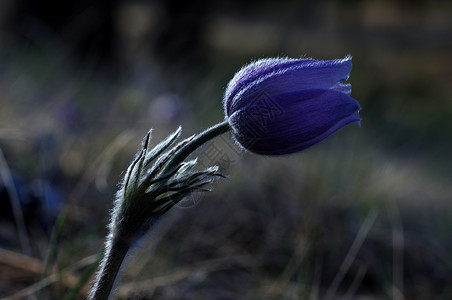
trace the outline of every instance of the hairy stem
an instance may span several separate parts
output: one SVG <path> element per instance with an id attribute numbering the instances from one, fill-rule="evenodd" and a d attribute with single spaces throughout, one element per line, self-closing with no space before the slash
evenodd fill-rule
<path id="1" fill-rule="evenodd" d="M 115 285 L 116 279 L 120 271 L 121 267 L 128 252 L 131 246 L 126 242 L 122 240 L 112 240 L 107 242 L 106 248 L 103 260 L 101 262 L 97 276 L 89 297 L 88 300 L 103 300 L 110 299 L 111 294 L 113 289 Z"/>
<path id="2" fill-rule="evenodd" d="M 171 169 L 176 166 L 183 161 L 200 146 L 219 135 L 220 135 L 232 129 L 231 128 L 227 120 L 218 124 L 213 126 L 198 134 L 188 143 L 183 147 L 176 152 L 167 164 L 163 168 L 160 173 L 163 174 Z"/>

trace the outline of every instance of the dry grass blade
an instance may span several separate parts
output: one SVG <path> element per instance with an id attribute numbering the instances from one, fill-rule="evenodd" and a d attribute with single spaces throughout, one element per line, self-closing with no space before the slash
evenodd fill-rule
<path id="1" fill-rule="evenodd" d="M 184 267 L 180 267 L 168 274 L 137 282 L 135 281 L 124 284 L 119 288 L 118 294 L 125 297 L 133 292 L 144 291 L 149 292 L 160 286 L 169 286 L 176 283 L 193 276 L 195 276 L 201 280 L 208 276 L 209 272 L 217 271 L 225 267 L 230 265 L 231 262 L 236 263 L 243 267 L 248 267 L 255 266 L 257 262 L 254 257 L 247 255 L 238 255 L 224 258 L 217 258 L 205 261 Z"/>
<path id="2" fill-rule="evenodd" d="M 356 292 L 360 286 L 367 272 L 367 267 L 363 265 L 358 269 L 358 271 L 344 298 L 343 300 L 354 299 Z"/>
<path id="3" fill-rule="evenodd" d="M 43 265 L 41 261 L 35 258 L 22 254 L 1 248 L 0 249 L 0 264 L 27 271 L 36 274 L 41 274 L 43 269 Z"/>
<path id="4" fill-rule="evenodd" d="M 26 253 L 30 253 L 30 243 L 25 226 L 25 222 L 21 205 L 19 197 L 13 180 L 12 175 L 5 158 L 1 149 L 0 150 L 0 177 L 4 184 L 10 198 L 12 208 L 15 221 L 16 222 L 19 239 L 23 250 Z"/>
<path id="5" fill-rule="evenodd" d="M 80 260 L 71 266 L 61 271 L 61 272 L 52 274 L 33 284 L 19 291 L 14 294 L 7 297 L 2 298 L 1 300 L 14 300 L 23 299 L 34 294 L 43 288 L 52 284 L 58 281 L 61 277 L 65 277 L 65 282 L 70 286 L 74 286 L 78 281 L 78 277 L 72 274 L 80 269 L 92 264 L 96 262 L 98 258 L 97 255 L 92 255 L 87 257 Z M 40 261 L 39 264 L 39 269 L 40 269 L 38 273 L 42 273 L 43 265 Z M 82 290 L 82 294 L 87 295 L 89 290 L 86 288 Z M 10 252 L 11 251 L 6 251 L 8 255 L 16 256 L 18 255 Z M 28 257 L 27 257 L 27 259 L 33 259 Z M 18 257 L 14 260 L 17 261 Z M 25 258 L 22 255 L 21 258 Z"/>
<path id="6" fill-rule="evenodd" d="M 393 260 L 393 284 L 392 299 L 399 300 L 404 299 L 404 262 L 404 249 L 405 245 L 404 238 L 404 232 L 402 227 L 402 223 L 400 214 L 398 209 L 395 204 L 391 218 L 392 228 Z"/>
<path id="7" fill-rule="evenodd" d="M 284 290 L 289 286 L 291 277 L 295 274 L 301 265 L 304 259 L 309 248 L 309 243 L 304 239 L 298 240 L 298 242 L 291 258 L 288 262 L 280 277 L 278 281 L 277 281 L 269 288 L 269 292 L 273 294 L 278 290 Z"/>
<path id="8" fill-rule="evenodd" d="M 348 271 L 356 256 L 358 252 L 366 238 L 376 219 L 378 213 L 376 209 L 373 209 L 367 216 L 361 227 L 342 264 L 336 276 L 326 294 L 325 299 L 334 299 L 336 292 L 344 277 Z"/>

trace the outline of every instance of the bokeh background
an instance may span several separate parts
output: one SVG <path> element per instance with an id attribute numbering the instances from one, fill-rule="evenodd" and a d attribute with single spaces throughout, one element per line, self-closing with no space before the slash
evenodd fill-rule
<path id="1" fill-rule="evenodd" d="M 85 299 L 94 266 L 103 244 L 113 197 L 122 174 L 133 157 L 142 137 L 153 127 L 156 142 L 182 125 L 185 137 L 223 120 L 221 99 L 229 79 L 243 65 L 257 58 L 280 56 L 332 59 L 352 54 L 354 65 L 349 82 L 353 85 L 352 96 L 362 103 L 362 126 L 349 125 L 326 140 L 301 154 L 272 158 L 243 153 L 226 134 L 197 151 L 201 165 L 217 164 L 229 178 L 215 183 L 213 192 L 192 196 L 173 209 L 129 261 L 117 290 L 117 299 L 452 299 L 452 57 L 452 3 L 448 1 L 385 0 L 261 1 L 92 1 L 2 0 L 0 8 L 0 297 L 15 299 Z"/>

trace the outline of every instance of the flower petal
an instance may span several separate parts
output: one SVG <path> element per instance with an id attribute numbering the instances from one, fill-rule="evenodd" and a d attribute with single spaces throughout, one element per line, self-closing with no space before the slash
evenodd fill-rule
<path id="1" fill-rule="evenodd" d="M 262 77 L 258 77 L 253 81 L 246 85 L 231 99 L 226 98 L 226 115 L 228 116 L 233 112 L 264 98 L 270 97 L 274 97 L 280 94 L 291 93 L 304 90 L 321 89 L 329 89 L 337 84 L 338 82 L 347 80 L 352 67 L 351 57 L 348 56 L 343 59 L 320 61 L 311 60 L 301 64 L 295 64 L 285 68 L 275 70 Z"/>
<path id="2" fill-rule="evenodd" d="M 274 98 L 263 99 L 234 113 L 229 119 L 236 140 L 248 150 L 259 154 L 270 155 L 282 155 L 301 151 L 321 141 L 345 125 L 352 122 L 359 122 L 360 118 L 358 114 L 360 107 L 357 101 L 344 93 L 332 90 L 309 90 L 289 94 L 279 95 Z"/>
<path id="3" fill-rule="evenodd" d="M 300 59 L 278 58 L 269 58 L 256 61 L 245 66 L 239 71 L 235 75 L 232 80 L 228 83 L 227 90 L 226 88 L 224 99 L 233 99 L 237 93 L 251 83 L 276 71 L 283 71 L 287 69 L 296 65 L 299 66 L 315 61 L 316 60 L 310 59 Z M 228 112 L 230 108 L 231 101 L 224 101 L 224 107 L 226 112 Z"/>
<path id="4" fill-rule="evenodd" d="M 351 84 L 346 84 L 338 82 L 330 88 L 333 90 L 335 90 L 343 93 L 349 95 L 351 94 L 352 87 Z"/>

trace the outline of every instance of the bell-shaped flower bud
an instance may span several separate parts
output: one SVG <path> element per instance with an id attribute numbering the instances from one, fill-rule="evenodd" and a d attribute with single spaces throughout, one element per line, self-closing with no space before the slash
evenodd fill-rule
<path id="1" fill-rule="evenodd" d="M 305 59 L 274 58 L 259 60 L 242 68 L 228 84 L 223 101 L 226 119 L 231 127 L 236 141 L 244 148 L 254 153 L 266 155 L 283 155 L 301 151 L 321 141 L 347 124 L 353 122 L 360 122 L 359 112 L 360 106 L 358 102 L 350 96 L 351 90 L 351 85 L 344 82 L 348 79 L 352 66 L 351 57 L 347 56 L 343 59 L 320 61 Z"/>

